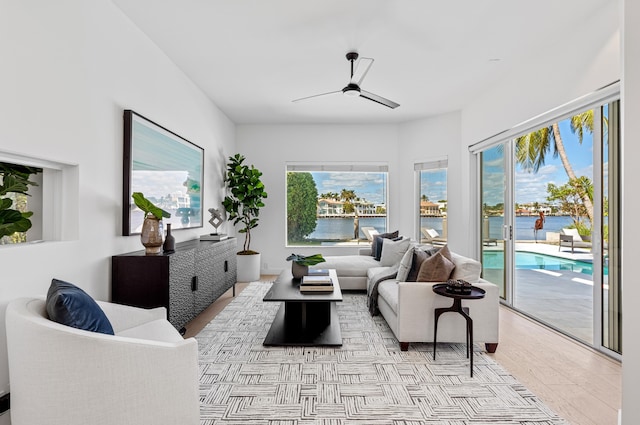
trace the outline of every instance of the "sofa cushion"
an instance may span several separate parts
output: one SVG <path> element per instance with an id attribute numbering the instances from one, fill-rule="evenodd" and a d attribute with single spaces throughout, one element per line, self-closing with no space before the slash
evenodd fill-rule
<path id="1" fill-rule="evenodd" d="M 371 292 L 373 284 L 380 280 L 381 276 L 388 276 L 391 269 L 390 267 L 383 267 L 374 267 L 370 268 L 367 272 L 367 293 Z"/>
<path id="2" fill-rule="evenodd" d="M 184 339 L 174 327 L 165 319 L 158 319 L 153 321 L 147 322 L 137 326 L 118 332 L 117 336 L 125 337 L 172 343 L 183 341 Z"/>
<path id="3" fill-rule="evenodd" d="M 368 269 L 375 267 L 379 267 L 380 263 L 370 256 L 356 255 L 348 255 L 338 256 L 326 256 L 324 262 L 310 268 L 335 269 L 338 277 L 344 276 L 347 277 L 366 277 Z"/>
<path id="4" fill-rule="evenodd" d="M 453 279 L 461 279 L 470 282 L 477 282 L 480 278 L 482 267 L 481 263 L 475 260 L 455 253 L 451 253 L 452 259 L 455 265 L 455 268 L 451 277 Z"/>
<path id="5" fill-rule="evenodd" d="M 399 281 L 391 279 L 381 282 L 378 286 L 378 295 L 383 298 L 392 309 L 396 314 L 398 310 L 398 300 L 399 292 L 397 282 Z"/>
<path id="6" fill-rule="evenodd" d="M 93 299 L 84 291 L 80 288 L 70 283 L 56 279 L 52 279 L 52 282 L 48 291 L 46 301 L 46 310 L 50 320 L 54 321 L 61 324 L 79 329 L 113 335 L 114 333 L 112 326 L 104 312 Z"/>
<path id="7" fill-rule="evenodd" d="M 371 254 L 376 260 L 380 260 L 380 258 L 382 247 L 382 240 L 386 238 L 391 239 L 399 238 L 399 231 L 395 231 L 393 232 L 380 234 L 374 236 L 371 247 L 372 249 Z"/>
<path id="8" fill-rule="evenodd" d="M 402 239 L 397 241 L 390 239 L 383 239 L 383 242 L 380 259 L 380 265 L 387 267 L 395 265 L 400 263 L 404 255 L 408 249 L 410 244 L 410 239 Z"/>
<path id="9" fill-rule="evenodd" d="M 438 252 L 425 260 L 422 264 L 419 271 L 417 279 L 418 282 L 444 282 L 448 280 L 452 272 L 456 266 L 450 259 L 446 257 L 445 253 Z"/>

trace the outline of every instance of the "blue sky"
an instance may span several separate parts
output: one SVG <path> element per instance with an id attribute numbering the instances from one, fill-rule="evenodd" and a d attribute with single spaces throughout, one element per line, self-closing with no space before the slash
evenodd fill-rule
<path id="1" fill-rule="evenodd" d="M 559 157 L 555 158 L 550 152 L 546 158 L 546 162 L 536 173 L 524 171 L 520 166 L 516 166 L 515 179 L 515 203 L 547 202 L 547 184 L 552 183 L 558 186 L 564 184 L 569 180 Z M 593 135 L 585 132 L 582 144 L 579 143 L 578 138 L 570 129 L 569 119 L 559 122 L 560 131 L 567 155 L 576 176 L 586 176 L 593 180 Z M 503 192 L 496 188 L 502 188 L 504 184 L 504 173 L 499 151 L 494 148 L 485 152 L 484 202 L 490 205 L 494 205 L 503 201 Z"/>
<path id="2" fill-rule="evenodd" d="M 340 193 L 342 189 L 355 190 L 356 196 L 376 204 L 386 204 L 386 179 L 384 173 L 348 172 L 312 172 L 312 173 L 319 195 L 324 193 L 333 192 Z"/>
<path id="3" fill-rule="evenodd" d="M 516 166 L 515 203 L 546 202 L 547 194 L 547 184 L 552 183 L 559 186 L 568 182 L 568 177 L 559 157 L 555 158 L 551 154 L 546 157 L 545 165 L 540 168 L 537 173 L 523 171 L 520 166 Z M 591 133 L 584 133 L 582 144 L 578 142 L 578 137 L 572 133 L 568 120 L 559 122 L 560 132 L 568 158 L 576 175 L 583 176 L 593 179 L 593 138 Z"/>

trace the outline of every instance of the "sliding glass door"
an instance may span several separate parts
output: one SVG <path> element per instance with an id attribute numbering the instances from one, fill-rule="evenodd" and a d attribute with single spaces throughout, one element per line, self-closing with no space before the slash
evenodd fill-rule
<path id="1" fill-rule="evenodd" d="M 619 101 L 576 108 L 537 127 L 532 127 L 478 151 L 478 162 L 480 186 L 479 225 L 484 278 L 497 284 L 504 303 L 537 320 L 567 335 L 593 347 L 620 353 L 621 341 L 620 238 L 621 232 L 619 188 Z"/>

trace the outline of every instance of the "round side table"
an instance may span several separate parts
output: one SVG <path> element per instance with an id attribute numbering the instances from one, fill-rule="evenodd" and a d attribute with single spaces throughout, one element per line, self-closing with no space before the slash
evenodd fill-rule
<path id="1" fill-rule="evenodd" d="M 463 294 L 448 292 L 446 283 L 433 285 L 432 289 L 436 294 L 454 299 L 451 307 L 445 308 L 435 308 L 434 335 L 434 352 L 433 356 L 435 362 L 436 356 L 437 328 L 440 315 L 446 312 L 456 312 L 463 316 L 466 320 L 467 358 L 470 358 L 470 374 L 473 378 L 473 322 L 470 316 L 468 307 L 462 307 L 462 299 L 470 300 L 479 299 L 485 297 L 485 290 L 472 285 L 470 294 Z"/>

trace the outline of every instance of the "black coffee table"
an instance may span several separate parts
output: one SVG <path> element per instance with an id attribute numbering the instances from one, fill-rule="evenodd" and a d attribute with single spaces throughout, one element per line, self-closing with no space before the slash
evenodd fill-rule
<path id="1" fill-rule="evenodd" d="M 282 304 L 263 343 L 266 346 L 342 346 L 342 341 L 340 327 L 335 303 L 343 301 L 336 270 L 330 269 L 329 274 L 333 282 L 334 288 L 333 292 L 321 293 L 301 293 L 299 289 L 301 280 L 293 278 L 290 270 L 283 271 L 263 298 L 263 302 L 281 302 Z"/>
<path id="2" fill-rule="evenodd" d="M 462 307 L 462 300 L 467 299 L 471 300 L 476 299 L 482 299 L 485 295 L 485 290 L 472 285 L 470 294 L 459 294 L 446 291 L 447 283 L 433 285 L 432 290 L 437 294 L 454 299 L 451 307 L 445 308 L 435 308 L 434 335 L 434 361 L 436 358 L 436 351 L 437 329 L 438 322 L 440 315 L 446 312 L 456 312 L 460 314 L 466 319 L 467 325 L 466 330 L 467 354 L 467 358 L 470 358 L 470 376 L 473 377 L 473 322 L 470 316 L 468 307 Z"/>

